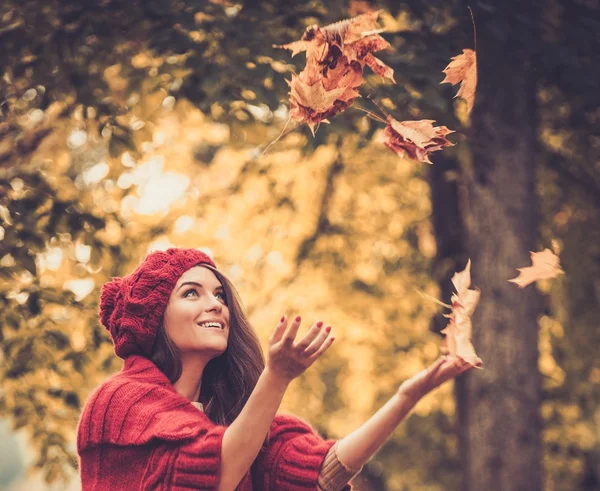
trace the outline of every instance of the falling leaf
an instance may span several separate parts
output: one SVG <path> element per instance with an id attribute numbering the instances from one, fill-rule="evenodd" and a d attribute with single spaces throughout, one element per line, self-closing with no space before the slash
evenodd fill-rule
<path id="1" fill-rule="evenodd" d="M 444 70 L 445 78 L 441 83 L 449 83 L 453 85 L 460 83 L 460 87 L 455 97 L 459 97 L 465 100 L 467 104 L 467 109 L 470 114 L 474 104 L 477 81 L 477 68 L 476 51 L 469 49 L 463 49 L 463 53 L 452 58 L 452 60 Z"/>
<path id="2" fill-rule="evenodd" d="M 434 120 L 406 121 L 401 122 L 388 115 L 387 121 L 387 125 L 381 137 L 382 143 L 395 152 L 401 157 L 407 156 L 412 159 L 422 162 L 432 163 L 429 159 L 430 154 L 445 147 L 454 145 L 444 137 L 454 132 L 445 126 L 433 127 Z"/>
<path id="3" fill-rule="evenodd" d="M 292 50 L 292 57 L 301 52 L 306 52 L 306 64 L 304 69 L 290 81 L 290 118 L 299 123 L 307 123 L 314 135 L 315 131 L 319 124 L 349 107 L 359 95 L 358 89 L 364 84 L 363 71 L 366 64 L 377 74 L 395 82 L 392 69 L 371 53 L 391 47 L 389 43 L 378 34 L 383 31 L 377 28 L 378 11 L 368 13 L 323 27 L 313 25 L 307 28 L 301 40 L 289 44 L 274 46 Z"/>
<path id="4" fill-rule="evenodd" d="M 436 299 L 432 299 L 436 302 L 451 309 L 451 314 L 445 315 L 449 320 L 448 325 L 441 331 L 445 336 L 445 350 L 452 356 L 458 357 L 475 367 L 481 367 L 482 363 L 476 353 L 471 341 L 472 333 L 472 327 L 471 316 L 475 309 L 480 297 L 480 292 L 469 288 L 471 281 L 470 273 L 471 261 L 469 260 L 464 270 L 460 272 L 455 273 L 451 280 L 456 290 L 451 299 L 451 305 L 447 305 Z"/>
<path id="5" fill-rule="evenodd" d="M 471 263 L 470 258 L 464 270 L 454 274 L 451 280 L 456 290 L 452 296 L 450 305 L 444 303 L 426 294 L 421 294 L 438 304 L 451 309 L 450 314 L 445 315 L 449 320 L 448 325 L 440 332 L 446 336 L 444 340 L 445 346 L 443 351 L 452 356 L 460 358 L 473 366 L 478 368 L 482 366 L 482 361 L 477 355 L 471 341 L 472 337 L 472 324 L 471 317 L 480 299 L 480 290 L 470 289 L 471 279 L 470 271 Z"/>
<path id="6" fill-rule="evenodd" d="M 455 273 L 451 280 L 456 290 L 451 299 L 451 313 L 447 316 L 449 319 L 449 325 L 442 331 L 446 336 L 446 342 L 450 355 L 456 356 L 461 358 L 474 366 L 481 365 L 471 341 L 472 333 L 472 326 L 471 317 L 480 299 L 480 290 L 469 289 L 471 282 L 471 277 L 470 272 L 471 262 L 469 258 L 468 263 L 463 271 Z"/>
<path id="7" fill-rule="evenodd" d="M 564 274 L 564 272 L 560 267 L 559 257 L 547 248 L 540 252 L 531 252 L 532 267 L 518 268 L 519 276 L 507 281 L 516 283 L 521 289 L 532 283 L 538 280 L 549 279 L 554 278 L 560 274 Z"/>
<path id="8" fill-rule="evenodd" d="M 481 362 L 475 351 L 471 341 L 470 335 L 464 328 L 460 328 L 454 323 L 450 322 L 446 328 L 441 331 L 442 333 L 446 335 L 446 347 L 450 355 L 461 358 L 473 366 L 477 367 L 481 366 Z M 471 322 L 469 319 L 469 325 Z"/>

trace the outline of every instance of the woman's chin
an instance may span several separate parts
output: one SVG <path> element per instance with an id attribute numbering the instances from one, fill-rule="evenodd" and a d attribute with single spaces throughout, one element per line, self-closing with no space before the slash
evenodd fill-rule
<path id="1" fill-rule="evenodd" d="M 204 353 L 208 353 L 212 355 L 213 358 L 218 356 L 222 354 L 226 351 L 227 347 L 227 341 L 226 339 L 222 341 L 204 344 L 202 346 L 198 346 L 197 351 Z"/>
<path id="2" fill-rule="evenodd" d="M 204 342 L 201 344 L 189 344 L 184 347 L 178 347 L 182 353 L 193 354 L 201 355 L 210 357 L 211 359 L 221 355 L 226 351 L 227 347 L 227 339 L 221 340 L 216 340 L 212 342 Z"/>

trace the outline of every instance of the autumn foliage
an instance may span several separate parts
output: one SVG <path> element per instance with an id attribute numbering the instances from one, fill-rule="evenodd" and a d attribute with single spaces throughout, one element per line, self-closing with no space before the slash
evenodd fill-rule
<path id="1" fill-rule="evenodd" d="M 560 267 L 560 261 L 558 256 L 554 254 L 551 250 L 547 248 L 540 252 L 531 252 L 532 266 L 522 268 L 518 268 L 519 274 L 516 278 L 508 280 L 523 288 L 538 280 L 551 279 L 565 273 Z"/>
<path id="2" fill-rule="evenodd" d="M 470 269 L 471 265 L 471 261 L 469 260 L 464 270 L 454 274 L 451 280 L 456 290 L 451 299 L 451 305 L 446 304 L 434 298 L 430 297 L 430 299 L 443 306 L 451 309 L 451 312 L 444 316 L 449 319 L 448 325 L 441 331 L 445 336 L 445 351 L 451 356 L 459 358 L 476 367 L 481 367 L 483 364 L 482 360 L 478 357 L 472 344 L 472 326 L 471 317 L 480 299 L 480 291 L 475 289 L 470 289 L 471 281 Z"/>
<path id="3" fill-rule="evenodd" d="M 448 83 L 455 85 L 460 83 L 460 87 L 455 97 L 463 98 L 467 105 L 467 111 L 470 113 L 474 105 L 477 82 L 477 68 L 476 51 L 469 49 L 463 49 L 463 53 L 452 58 L 451 62 L 443 71 L 446 75 L 444 79 L 441 83 Z"/>
<path id="4" fill-rule="evenodd" d="M 395 83 L 393 69 L 372 54 L 390 47 L 389 43 L 381 36 L 377 24 L 379 11 L 367 13 L 323 27 L 314 25 L 307 28 L 301 40 L 288 44 L 275 46 L 292 50 L 292 57 L 301 52 L 306 52 L 306 66 L 298 75 L 294 74 L 288 83 L 290 87 L 290 118 L 300 124 L 307 123 L 313 134 L 321 123 L 329 123 L 329 118 L 345 110 L 360 96 L 359 89 L 364 84 L 363 71 L 366 65 L 378 75 Z M 429 157 L 432 153 L 453 144 L 444 137 L 453 131 L 444 126 L 434 127 L 432 120 L 409 121 L 399 121 L 387 114 L 385 121 L 378 117 L 372 118 L 387 123 L 380 141 L 401 157 L 407 156 L 412 159 L 431 164 Z"/>
<path id="5" fill-rule="evenodd" d="M 389 148 L 401 157 L 407 156 L 412 159 L 422 162 L 432 163 L 429 159 L 430 154 L 445 147 L 454 145 L 446 138 L 447 135 L 454 132 L 445 126 L 433 127 L 434 120 L 406 121 L 400 122 L 388 115 L 386 127 L 381 137 L 381 141 Z"/>
<path id="6" fill-rule="evenodd" d="M 377 27 L 378 10 L 322 27 L 314 25 L 307 28 L 301 40 L 287 44 L 274 46 L 291 50 L 293 56 L 301 52 L 306 52 L 306 65 L 299 74 L 293 74 L 291 80 L 287 81 L 290 88 L 290 118 L 300 124 L 307 123 L 313 135 L 321 123 L 330 123 L 329 119 L 347 109 L 360 95 L 359 90 L 364 83 L 363 72 L 366 65 L 378 75 L 395 83 L 393 69 L 372 54 L 391 46 L 380 34 L 383 30 Z M 401 121 L 386 113 L 384 118 L 368 113 L 375 120 L 386 124 L 378 140 L 399 156 L 431 164 L 430 156 L 434 152 L 453 145 L 446 137 L 454 131 L 445 126 L 434 126 L 435 120 Z M 480 298 L 479 290 L 470 289 L 470 259 L 464 271 L 456 273 L 451 280 L 457 292 L 452 295 L 451 305 L 441 304 L 450 308 L 449 323 L 442 332 L 446 337 L 446 347 L 451 355 L 461 358 L 474 366 L 482 365 L 471 342 L 472 326 L 471 317 Z M 473 109 L 477 83 L 477 56 L 474 50 L 464 48 L 462 53 L 454 57 L 443 71 L 445 78 L 440 83 L 461 84 L 456 96 L 465 100 L 468 114 Z M 551 278 L 561 273 L 557 256 L 547 249 L 540 253 L 532 253 L 533 267 L 521 268 L 519 277 L 509 280 L 523 287 L 538 279 Z"/>
<path id="7" fill-rule="evenodd" d="M 330 122 L 326 119 L 343 111 L 352 104 L 355 99 L 360 96 L 358 90 L 364 82 L 363 71 L 366 64 L 376 73 L 395 82 L 392 69 L 372 54 L 390 47 L 389 43 L 378 33 L 382 31 L 377 28 L 377 19 L 379 12 L 372 12 L 326 26 L 322 28 L 316 25 L 307 28 L 301 40 L 278 47 L 292 50 L 292 56 L 304 51 L 306 52 L 306 65 L 299 75 L 292 75 L 292 80 L 287 82 L 290 86 L 290 117 L 300 123 L 306 122 L 314 135 L 316 129 L 321 122 Z"/>

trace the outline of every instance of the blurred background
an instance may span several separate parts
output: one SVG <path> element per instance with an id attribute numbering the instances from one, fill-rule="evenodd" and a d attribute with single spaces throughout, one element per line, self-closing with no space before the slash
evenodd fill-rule
<path id="1" fill-rule="evenodd" d="M 473 285 L 483 292 L 474 318 L 473 341 L 486 367 L 428 395 L 353 483 L 359 491 L 600 490 L 600 161 L 600 6 L 598 0 L 505 0 L 351 1 L 101 0 L 90 2 L 3 0 L 0 13 L 0 490 L 79 489 L 74 435 L 80 410 L 91 390 L 122 366 L 96 314 L 100 288 L 110 277 L 126 274 L 150 251 L 175 245 L 208 251 L 239 290 L 264 346 L 281 313 L 332 323 L 338 340 L 325 358 L 290 387 L 283 408 L 307 420 L 325 436 L 338 439 L 357 427 L 391 396 L 401 382 L 437 358 L 445 320 L 439 307 L 419 292 L 450 301 L 450 277 L 472 259 Z M 433 166 L 401 159 L 375 140 L 384 126 L 352 107 L 320 127 L 314 139 L 305 125 L 286 135 L 263 154 L 264 147 L 279 136 L 288 118 L 287 79 L 302 69 L 306 57 L 271 47 L 299 39 L 309 24 L 323 25 L 380 8 L 379 21 L 392 48 L 377 55 L 394 69 L 397 85 L 385 83 L 367 68 L 359 106 L 381 115 L 382 110 L 401 120 L 432 119 L 457 131 L 449 137 L 456 145 L 432 156 Z M 475 108 L 469 116 L 454 87 L 441 83 L 445 66 L 466 47 L 478 51 L 479 79 Z M 565 275 L 521 289 L 506 281 L 530 263 L 529 252 L 552 246 L 559 251 Z M 478 31 L 475 40 L 469 5 Z"/>

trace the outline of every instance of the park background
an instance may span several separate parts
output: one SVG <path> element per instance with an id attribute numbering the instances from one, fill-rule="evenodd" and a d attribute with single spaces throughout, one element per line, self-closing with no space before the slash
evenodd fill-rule
<path id="1" fill-rule="evenodd" d="M 96 315 L 100 286 L 111 277 L 127 273 L 150 251 L 173 245 L 207 250 L 238 288 L 263 344 L 282 313 L 301 313 L 306 320 L 324 319 L 333 325 L 338 339 L 326 356 L 289 388 L 283 408 L 305 419 L 328 438 L 342 437 L 366 419 L 409 377 L 438 357 L 444 320 L 441 309 L 420 292 L 448 301 L 451 293 L 450 277 L 472 259 L 473 284 L 483 295 L 474 317 L 474 345 L 487 366 L 428 395 L 355 481 L 356 490 L 600 490 L 600 140 L 592 130 L 600 124 L 600 8 L 598 0 L 412 1 L 293 1 L 102 0 L 91 2 L 4 0 L 0 12 L 0 490 L 78 489 L 74 437 L 79 412 L 91 390 L 122 365 Z M 453 129 L 455 146 L 432 155 L 433 166 L 400 158 L 376 141 L 383 126 L 352 107 L 311 135 L 306 125 L 295 129 L 263 153 L 264 147 L 278 137 L 288 118 L 288 79 L 303 68 L 304 57 L 271 46 L 298 40 L 309 24 L 323 25 L 377 9 L 384 36 L 393 47 L 377 55 L 395 70 L 396 86 L 365 70 L 366 85 L 355 105 L 381 115 L 382 109 L 400 120 L 432 119 Z M 470 116 L 442 72 L 453 55 L 477 47 L 479 79 L 475 108 Z M 529 250 L 558 249 L 565 275 L 521 289 L 506 281 L 529 263 Z M 477 30 L 475 42 L 470 6 Z"/>

